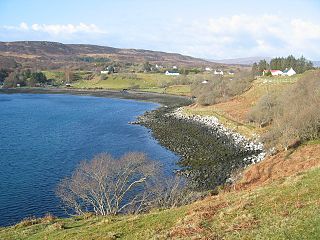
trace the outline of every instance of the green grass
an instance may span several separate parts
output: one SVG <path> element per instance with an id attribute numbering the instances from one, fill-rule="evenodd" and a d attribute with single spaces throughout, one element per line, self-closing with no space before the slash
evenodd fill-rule
<path id="1" fill-rule="evenodd" d="M 21 226 L 17 225 L 9 228 L 0 228 L 0 239 L 76 239 L 110 239 L 115 235 L 121 237 L 121 239 L 146 239 L 157 234 L 162 234 L 162 231 L 172 227 L 181 215 L 184 215 L 186 211 L 186 207 L 179 209 L 160 211 L 143 215 L 135 216 L 102 217 L 96 217 L 94 216 L 87 219 L 81 217 L 77 217 L 65 219 L 58 219 L 53 222 L 49 223 L 42 222 L 31 226 Z M 62 229 L 57 228 L 58 225 L 63 225 Z"/>
<path id="2" fill-rule="evenodd" d="M 233 207 L 238 205 L 241 206 L 237 211 L 227 208 L 223 211 L 221 211 L 222 221 L 228 221 L 231 226 L 241 225 L 240 219 L 250 222 L 251 221 L 255 222 L 253 226 L 235 231 L 228 232 L 226 236 L 231 239 L 239 239 L 239 237 L 246 239 L 320 239 L 320 207 L 319 209 L 320 189 L 319 184 L 316 183 L 316 179 L 320 176 L 320 170 L 319 169 L 300 175 L 286 179 L 280 183 L 278 182 L 266 187 L 257 190 L 253 192 L 247 192 L 234 198 Z M 222 223 L 215 219 L 211 223 L 212 228 L 219 231 L 218 226 Z"/>
<path id="3" fill-rule="evenodd" d="M 114 239 L 118 237 L 122 239 L 149 239 L 158 237 L 162 239 L 175 237 L 182 239 L 187 237 L 180 233 L 187 233 L 188 238 L 194 237 L 209 238 L 214 236 L 220 239 L 314 239 L 320 239 L 320 186 L 319 181 L 320 169 L 318 168 L 304 173 L 274 182 L 268 185 L 256 189 L 222 193 L 218 196 L 207 199 L 188 206 L 167 210 L 157 211 L 147 214 L 135 216 L 97 217 L 77 217 L 66 219 L 58 219 L 48 223 L 40 220 L 37 224 L 26 226 L 18 225 L 6 228 L 0 228 L 0 239 Z M 173 236 L 169 237 L 170 231 Z"/>
<path id="4" fill-rule="evenodd" d="M 41 71 L 46 75 L 47 79 L 54 79 L 56 83 L 57 82 L 61 82 L 65 80 L 65 73 L 61 71 Z"/>
<path id="5" fill-rule="evenodd" d="M 122 74 L 117 74 L 107 75 L 107 80 L 100 80 L 100 77 L 96 76 L 93 80 L 81 80 L 74 83 L 71 85 L 75 88 L 88 89 L 93 88 L 112 89 L 116 90 L 127 89 L 138 89 L 141 91 L 161 93 L 165 93 L 179 95 L 190 95 L 191 90 L 189 85 L 173 85 L 165 88 L 163 85 L 171 81 L 176 77 L 172 76 L 167 76 L 163 74 L 153 74 L 137 73 L 134 78 L 130 78 L 130 75 Z"/>
<path id="6" fill-rule="evenodd" d="M 130 78 L 130 75 L 122 74 L 117 74 L 107 75 L 107 80 L 100 80 L 100 76 L 96 76 L 93 80 L 83 80 L 73 83 L 73 87 L 78 88 L 99 88 L 112 89 L 135 88 L 141 88 L 145 89 L 150 88 L 158 88 L 162 83 L 166 81 L 170 81 L 170 76 L 166 76 L 163 74 L 144 74 L 135 74 L 136 77 Z"/>
<path id="7" fill-rule="evenodd" d="M 304 145 L 315 145 L 319 144 L 320 146 L 320 139 L 315 139 L 317 140 L 310 140 L 304 143 Z"/>
<path id="8" fill-rule="evenodd" d="M 265 77 L 263 76 L 258 78 L 258 81 L 264 83 L 294 83 L 298 80 L 300 79 L 303 74 L 295 74 L 297 75 L 289 76 L 275 76 Z"/>

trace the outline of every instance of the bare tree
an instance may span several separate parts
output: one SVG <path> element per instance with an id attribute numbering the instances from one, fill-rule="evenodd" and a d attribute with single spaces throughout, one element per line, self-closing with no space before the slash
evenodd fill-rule
<path id="1" fill-rule="evenodd" d="M 173 208 L 188 204 L 193 202 L 198 199 L 202 198 L 208 194 L 205 192 L 197 192 L 190 189 L 186 178 L 178 174 L 173 176 L 164 176 L 163 175 L 161 179 L 157 179 L 157 182 L 153 185 L 152 190 L 153 198 L 152 196 L 151 206 L 159 208 Z"/>
<path id="2" fill-rule="evenodd" d="M 92 161 L 84 161 L 80 163 L 71 177 L 68 177 L 61 181 L 57 189 L 57 194 L 65 205 L 70 209 L 77 214 L 82 214 L 89 211 L 93 212 L 98 215 L 107 215 L 130 211 L 138 212 L 143 210 L 148 204 L 147 201 L 150 199 L 151 193 L 148 188 L 154 180 L 153 178 L 157 175 L 158 169 L 157 164 L 153 161 L 147 158 L 145 154 L 141 153 L 129 153 L 116 160 L 110 154 L 101 154 L 94 157 Z"/>

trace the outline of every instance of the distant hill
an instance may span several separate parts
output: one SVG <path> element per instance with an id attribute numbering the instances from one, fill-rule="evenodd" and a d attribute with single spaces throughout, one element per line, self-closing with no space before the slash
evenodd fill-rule
<path id="1" fill-rule="evenodd" d="M 271 59 L 271 57 L 249 57 L 245 58 L 240 58 L 228 59 L 214 60 L 210 60 L 210 61 L 218 63 L 226 64 L 239 65 L 251 65 L 256 62 L 260 62 L 259 61 L 264 59 L 268 61 L 272 60 Z"/>
<path id="2" fill-rule="evenodd" d="M 238 58 L 230 59 L 212 60 L 207 60 L 217 63 L 225 64 L 238 65 L 251 65 L 256 62 L 258 63 L 259 61 L 264 59 L 268 62 L 270 62 L 272 58 L 270 57 L 248 57 L 246 58 Z M 314 65 L 314 67 L 320 67 L 320 61 L 312 61 Z"/>
<path id="3" fill-rule="evenodd" d="M 112 61 L 127 63 L 142 63 L 146 61 L 156 64 L 160 64 L 166 66 L 170 66 L 174 65 L 186 67 L 213 66 L 217 64 L 205 60 L 175 53 L 168 53 L 164 52 L 138 49 L 126 49 L 84 44 L 64 44 L 56 42 L 38 41 L 18 41 L 16 42 L 0 42 L 0 56 L 10 57 L 14 57 L 17 62 L 29 63 L 36 62 L 41 66 L 47 63 L 53 64 L 58 66 L 63 65 L 62 63 L 75 61 L 80 57 L 108 58 Z"/>

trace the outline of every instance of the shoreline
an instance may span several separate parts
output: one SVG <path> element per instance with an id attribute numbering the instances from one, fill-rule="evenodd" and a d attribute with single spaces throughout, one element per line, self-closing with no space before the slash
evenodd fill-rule
<path id="1" fill-rule="evenodd" d="M 22 88 L 17 89 L 0 89 L 0 93 L 12 94 L 17 93 L 44 94 L 62 94 L 85 95 L 100 97 L 137 100 L 159 103 L 159 107 L 151 111 L 147 111 L 142 115 L 137 117 L 136 121 L 129 124 L 138 124 L 146 127 L 152 131 L 152 135 L 162 146 L 182 157 L 177 164 L 182 168 L 196 170 L 190 175 L 199 182 L 206 182 L 199 188 L 213 188 L 226 183 L 233 181 L 232 176 L 235 172 L 257 162 L 261 161 L 265 156 L 262 144 L 246 138 L 221 124 L 216 117 L 209 117 L 195 115 L 189 116 L 183 113 L 181 107 L 189 105 L 193 102 L 190 98 L 182 96 L 154 93 L 131 91 L 99 90 L 68 89 Z M 197 182 L 193 185 L 199 185 Z"/>
<path id="2" fill-rule="evenodd" d="M 263 160 L 266 154 L 263 144 L 259 142 L 257 137 L 250 139 L 233 130 L 226 127 L 220 123 L 217 117 L 213 116 L 189 115 L 183 113 L 183 109 L 181 107 L 176 109 L 169 115 L 179 119 L 184 119 L 188 121 L 193 121 L 205 125 L 209 128 L 213 129 L 217 134 L 221 136 L 221 135 L 228 136 L 234 145 L 238 146 L 246 150 L 253 151 L 260 151 L 259 155 L 254 155 L 243 160 L 245 161 L 249 161 L 253 164 L 257 163 Z"/>
<path id="3" fill-rule="evenodd" d="M 182 114 L 181 106 L 176 107 L 161 107 L 157 109 L 140 116 L 134 124 L 140 124 L 152 130 L 153 137 L 158 140 L 161 145 L 176 153 L 182 157 L 177 164 L 181 167 L 183 172 L 188 176 L 193 188 L 201 190 L 209 190 L 224 184 L 234 182 L 234 174 L 236 174 L 250 165 L 262 161 L 266 155 L 262 144 L 253 140 L 248 139 L 236 132 L 223 126 L 215 117 L 207 117 L 195 115 L 189 116 Z"/>
<path id="4" fill-rule="evenodd" d="M 120 90 L 94 89 L 96 90 L 86 89 L 76 89 L 72 88 L 68 89 L 56 88 L 0 88 L 0 94 L 17 94 L 21 93 L 32 94 L 61 94 L 82 95 L 86 95 L 100 97 L 113 98 L 134 100 L 151 102 L 158 103 L 162 105 L 187 105 L 193 102 L 190 97 L 159 93 L 143 92 L 131 90 L 122 91 Z"/>

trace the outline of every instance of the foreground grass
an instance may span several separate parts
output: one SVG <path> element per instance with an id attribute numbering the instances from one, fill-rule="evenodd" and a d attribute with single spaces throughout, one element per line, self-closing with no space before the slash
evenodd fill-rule
<path id="1" fill-rule="evenodd" d="M 320 169 L 316 168 L 271 183 L 254 189 L 226 192 L 221 193 L 217 196 L 211 197 L 188 206 L 141 215 L 135 216 L 101 217 L 90 217 L 86 219 L 82 217 L 66 219 L 59 219 L 48 222 L 43 220 L 33 225 L 28 226 L 22 223 L 12 227 L 0 228 L 0 239 L 131 239 L 188 239 L 192 238 L 205 239 L 320 239 L 320 186 L 318 182 L 320 175 Z"/>

